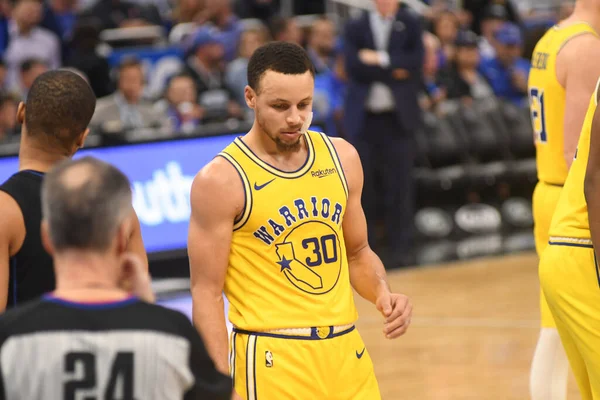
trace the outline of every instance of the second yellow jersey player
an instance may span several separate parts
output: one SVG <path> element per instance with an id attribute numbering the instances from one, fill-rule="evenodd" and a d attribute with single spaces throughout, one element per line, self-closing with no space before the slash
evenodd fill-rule
<path id="1" fill-rule="evenodd" d="M 549 245 L 542 255 L 539 272 L 541 285 L 555 320 L 564 347 L 578 384 L 583 400 L 600 398 L 600 309 L 600 283 L 597 264 L 592 243 L 588 217 L 587 204 L 584 193 L 584 184 L 589 156 L 592 123 L 598 103 L 598 84 L 590 102 L 579 140 L 576 155 L 556 208 L 549 232 L 550 238 Z"/>
<path id="2" fill-rule="evenodd" d="M 552 217 L 568 172 L 568 167 L 564 157 L 564 134 L 563 130 L 566 102 L 566 90 L 557 79 L 556 63 L 557 55 L 567 42 L 577 36 L 584 34 L 595 34 L 594 29 L 586 23 L 582 22 L 563 27 L 556 26 L 548 30 L 535 47 L 532 58 L 532 66 L 528 81 L 531 115 L 535 135 L 536 155 L 536 160 L 539 182 L 536 187 L 533 196 L 534 231 L 536 250 L 540 257 L 548 242 L 548 233 Z M 555 327 L 552 316 L 542 293 L 540 299 L 541 320 L 542 328 Z"/>

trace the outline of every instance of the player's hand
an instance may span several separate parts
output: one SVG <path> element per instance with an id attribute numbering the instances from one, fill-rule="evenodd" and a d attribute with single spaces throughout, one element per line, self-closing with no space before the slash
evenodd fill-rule
<path id="1" fill-rule="evenodd" d="M 243 400 L 241 396 L 237 394 L 238 393 L 234 390 L 232 394 L 231 400 Z"/>
<path id="2" fill-rule="evenodd" d="M 387 339 L 393 339 L 403 335 L 407 330 L 411 322 L 412 312 L 412 305 L 408 297 L 402 294 L 390 293 L 389 291 L 385 291 L 376 299 L 376 307 L 381 312 L 385 319 L 383 332 Z"/>
<path id="3" fill-rule="evenodd" d="M 381 64 L 381 60 L 378 52 L 374 50 L 368 49 L 361 49 L 358 54 L 359 58 L 364 64 L 373 66 Z"/>
<path id="4" fill-rule="evenodd" d="M 155 296 L 152 289 L 150 274 L 145 270 L 143 262 L 137 254 L 128 251 L 121 256 L 121 263 L 122 273 L 120 283 L 121 288 L 130 292 L 134 295 L 147 302 L 151 303 L 155 302 Z"/>
<path id="5" fill-rule="evenodd" d="M 409 78 L 410 77 L 410 73 L 408 70 L 399 68 L 393 70 L 392 73 L 393 78 L 397 80 L 404 80 Z"/>

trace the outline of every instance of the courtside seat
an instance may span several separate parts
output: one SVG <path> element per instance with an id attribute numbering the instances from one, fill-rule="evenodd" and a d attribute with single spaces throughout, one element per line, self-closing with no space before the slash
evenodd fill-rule
<path id="1" fill-rule="evenodd" d="M 526 107 L 519 107 L 513 104 L 504 102 L 501 107 L 501 113 L 508 128 L 507 131 L 510 141 L 510 150 L 514 159 L 526 159 L 535 157 L 535 150 L 533 132 L 530 115 L 530 110 Z"/>
<path id="2" fill-rule="evenodd" d="M 461 106 L 459 110 L 460 119 L 457 123 L 462 123 L 466 146 L 469 150 L 469 162 L 466 168 L 466 175 L 470 182 L 471 189 L 493 186 L 500 180 L 505 178 L 509 171 L 509 154 L 507 150 L 507 143 L 505 129 L 502 119 L 497 118 L 499 113 L 498 104 L 495 100 L 491 100 Z"/>
<path id="3" fill-rule="evenodd" d="M 424 126 L 417 139 L 417 146 L 418 150 L 416 167 L 413 174 L 419 190 L 429 193 L 449 190 L 465 182 L 465 170 L 462 164 L 465 158 L 464 146 L 448 117 L 439 117 L 432 113 L 426 112 L 424 116 Z"/>

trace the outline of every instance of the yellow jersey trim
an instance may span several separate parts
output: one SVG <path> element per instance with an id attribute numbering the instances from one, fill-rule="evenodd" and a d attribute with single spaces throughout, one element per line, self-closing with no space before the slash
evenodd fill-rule
<path id="1" fill-rule="evenodd" d="M 598 92 L 600 85 L 600 78 L 599 78 L 596 84 L 596 85 L 593 96 L 595 106 L 597 107 L 598 105 Z"/>
<path id="2" fill-rule="evenodd" d="M 310 134 L 308 132 L 303 135 L 306 142 L 308 155 L 305 162 L 298 170 L 290 172 L 283 171 L 267 163 L 258 157 L 243 141 L 240 137 L 236 138 L 233 143 L 239 147 L 242 152 L 256 164 L 268 172 L 278 177 L 289 179 L 299 178 L 308 172 L 312 167 L 316 159 L 314 147 Z"/>
<path id="3" fill-rule="evenodd" d="M 588 238 L 583 238 L 561 237 L 555 237 L 553 236 L 549 238 L 549 244 L 554 245 L 564 245 L 583 246 L 587 247 L 588 246 L 592 246 L 592 240 Z"/>
<path id="4" fill-rule="evenodd" d="M 235 231 L 241 228 L 248 220 L 250 216 L 252 208 L 252 193 L 251 188 L 248 177 L 243 169 L 240 165 L 232 156 L 225 152 L 218 153 L 218 155 L 224 158 L 231 163 L 238 173 L 243 184 L 245 200 L 244 201 L 244 207 L 243 211 L 241 215 L 234 223 L 233 230 Z"/>
<path id="5" fill-rule="evenodd" d="M 325 134 L 321 132 L 320 134 L 328 149 L 330 153 L 333 162 L 339 172 L 339 176 L 347 198 L 348 198 L 349 193 L 347 181 L 339 156 L 330 138 Z"/>

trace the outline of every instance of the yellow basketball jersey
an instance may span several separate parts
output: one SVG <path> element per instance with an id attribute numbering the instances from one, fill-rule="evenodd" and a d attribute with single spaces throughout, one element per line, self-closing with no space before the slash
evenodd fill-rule
<path id="1" fill-rule="evenodd" d="M 537 44 L 533 52 L 528 84 L 528 90 L 533 128 L 535 137 L 538 179 L 544 182 L 557 185 L 563 185 L 569 169 L 564 159 L 564 140 L 563 125 L 565 105 L 565 90 L 557 80 L 556 71 L 556 57 L 563 46 L 573 37 L 587 33 L 596 34 L 592 27 L 582 22 L 565 27 L 555 26 L 547 31 Z"/>
<path id="2" fill-rule="evenodd" d="M 590 235 L 587 204 L 584 194 L 584 183 L 589 155 L 590 139 L 592 123 L 597 106 L 597 96 L 599 80 L 597 84 L 589 105 L 580 136 L 574 160 L 563 188 L 552 221 L 549 233 L 551 242 L 556 241 L 557 238 L 567 238 L 590 239 Z"/>
<path id="3" fill-rule="evenodd" d="M 305 136 L 308 152 L 306 163 L 295 172 L 284 172 L 259 159 L 239 137 L 221 153 L 239 172 L 245 188 L 245 208 L 243 214 L 235 223 L 225 284 L 225 292 L 230 304 L 229 318 L 233 325 L 241 329 L 260 331 L 275 329 L 314 327 L 349 324 L 358 319 L 350 283 L 346 251 L 342 228 L 348 193 L 347 183 L 335 149 L 329 138 L 324 134 L 308 131 Z"/>

